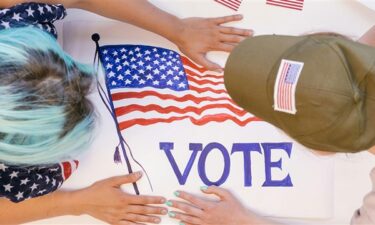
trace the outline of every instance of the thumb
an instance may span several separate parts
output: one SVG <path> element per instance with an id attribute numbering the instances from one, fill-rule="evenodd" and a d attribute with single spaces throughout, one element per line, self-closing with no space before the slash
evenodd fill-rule
<path id="1" fill-rule="evenodd" d="M 138 171 L 139 172 L 132 173 L 127 175 L 119 176 L 112 177 L 107 179 L 106 182 L 110 183 L 108 184 L 114 187 L 119 187 L 123 184 L 133 183 L 139 180 L 142 176 L 142 172 Z"/>
<path id="2" fill-rule="evenodd" d="M 213 194 L 219 197 L 221 201 L 229 198 L 231 197 L 231 192 L 226 189 L 215 186 L 211 186 L 209 187 L 203 186 L 202 188 L 201 186 L 201 191 L 205 193 L 206 194 Z"/>

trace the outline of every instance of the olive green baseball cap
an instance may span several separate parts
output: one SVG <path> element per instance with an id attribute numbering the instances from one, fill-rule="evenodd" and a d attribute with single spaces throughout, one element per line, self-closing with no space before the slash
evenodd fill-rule
<path id="1" fill-rule="evenodd" d="M 323 34 L 318 35 L 300 36 L 266 35 L 249 38 L 240 43 L 231 53 L 226 63 L 224 75 L 226 89 L 235 102 L 250 113 L 268 122 L 281 129 L 294 139 L 307 147 L 318 150 L 334 152 L 355 152 L 366 150 L 375 145 L 375 48 L 352 41 L 342 37 Z"/>

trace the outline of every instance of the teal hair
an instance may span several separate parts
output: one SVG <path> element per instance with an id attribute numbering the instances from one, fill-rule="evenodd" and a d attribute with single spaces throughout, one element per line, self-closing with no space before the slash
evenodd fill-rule
<path id="1" fill-rule="evenodd" d="M 94 112 L 92 104 L 86 97 L 89 92 L 93 77 L 93 70 L 91 66 L 75 62 L 69 55 L 64 52 L 52 36 L 36 28 L 18 28 L 0 31 L 0 161 L 10 164 L 23 165 L 31 165 L 50 164 L 72 159 L 83 151 L 87 149 L 92 140 L 94 125 Z"/>

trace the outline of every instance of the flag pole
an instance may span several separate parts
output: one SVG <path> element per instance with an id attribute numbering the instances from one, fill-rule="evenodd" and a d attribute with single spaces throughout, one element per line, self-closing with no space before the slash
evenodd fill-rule
<path id="1" fill-rule="evenodd" d="M 114 113 L 115 111 L 112 98 L 109 89 L 106 84 L 108 100 L 106 104 L 106 100 L 102 95 L 101 91 L 105 92 L 104 91 L 97 77 L 98 92 L 104 104 L 106 105 L 107 109 L 110 113 L 116 125 L 116 129 L 119 139 L 119 144 L 121 148 L 127 166 L 128 172 L 129 173 L 133 173 L 133 170 L 130 163 L 129 158 L 127 155 L 123 140 L 123 138 L 121 132 L 119 128 L 117 119 Z M 100 48 L 99 44 L 100 36 L 98 33 L 94 33 L 91 38 L 95 42 L 96 46 L 96 50 L 94 60 L 94 64 L 95 66 L 96 57 L 98 57 L 98 61 L 97 62 L 99 66 L 100 61 L 99 56 L 100 58 L 100 53 L 99 48 Z M 140 193 L 136 182 L 133 182 L 135 183 L 132 183 L 135 192 L 138 196 Z M 97 75 L 98 77 L 98 70 L 96 70 Z M 109 104 L 110 108 L 108 107 L 107 103 Z M 118 149 L 117 148 L 116 146 L 116 152 Z"/>

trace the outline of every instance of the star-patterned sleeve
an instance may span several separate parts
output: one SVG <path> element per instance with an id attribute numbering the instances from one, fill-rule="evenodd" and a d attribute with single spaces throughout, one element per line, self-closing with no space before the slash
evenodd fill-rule
<path id="1" fill-rule="evenodd" d="M 66 15 L 66 9 L 61 4 L 53 5 L 46 4 L 42 3 L 22 3 L 6 9 L 0 10 L 0 30 L 3 29 L 16 28 L 32 26 L 39 28 L 47 32 L 56 37 L 57 37 L 57 32 L 53 22 L 63 19 Z"/>
<path id="2" fill-rule="evenodd" d="M 54 191 L 59 188 L 62 184 L 72 173 L 78 167 L 78 161 L 70 161 L 46 166 L 32 166 L 24 167 L 9 165 L 0 162 L 0 197 L 4 197 L 7 198 L 13 202 L 20 202 L 27 199 L 44 195 Z"/>

